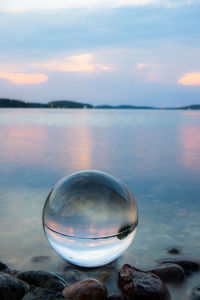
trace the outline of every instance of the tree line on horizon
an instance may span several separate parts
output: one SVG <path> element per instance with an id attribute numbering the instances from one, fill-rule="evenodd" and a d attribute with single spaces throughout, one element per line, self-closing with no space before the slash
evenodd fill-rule
<path id="1" fill-rule="evenodd" d="M 91 104 L 78 102 L 69 100 L 57 100 L 46 103 L 28 102 L 27 102 L 20 100 L 5 98 L 0 98 L 0 108 L 70 108 L 76 108 L 81 109 L 85 108 L 90 109 L 94 108 L 97 109 L 200 109 L 200 104 L 197 104 L 180 107 L 170 108 L 172 107 L 162 107 L 146 106 L 124 105 L 113 106 L 109 105 L 101 105 L 95 106 Z"/>

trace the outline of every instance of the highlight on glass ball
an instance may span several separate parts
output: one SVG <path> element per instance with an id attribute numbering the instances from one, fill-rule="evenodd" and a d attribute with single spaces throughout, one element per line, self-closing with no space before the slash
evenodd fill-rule
<path id="1" fill-rule="evenodd" d="M 48 241 L 55 251 L 62 257 L 71 263 L 79 266 L 88 267 L 95 267 L 104 265 L 114 260 L 122 254 L 130 245 L 135 235 L 138 220 L 136 203 L 130 191 L 122 181 L 108 174 L 99 171 L 87 170 L 75 173 L 60 180 L 51 190 L 44 205 L 43 212 L 43 227 Z"/>

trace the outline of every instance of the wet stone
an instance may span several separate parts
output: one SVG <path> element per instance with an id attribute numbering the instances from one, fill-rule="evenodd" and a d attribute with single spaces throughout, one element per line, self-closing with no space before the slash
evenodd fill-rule
<path id="1" fill-rule="evenodd" d="M 64 274 L 67 281 L 68 282 L 72 284 L 73 283 L 84 280 L 88 278 L 88 275 L 86 273 L 79 270 L 73 269 L 68 268 L 68 270 L 67 268 Z"/>
<path id="2" fill-rule="evenodd" d="M 167 259 L 159 260 L 158 262 L 161 264 L 169 263 L 176 264 L 182 267 L 187 275 L 194 271 L 198 271 L 200 268 L 200 262 L 196 260 L 192 259 L 172 259 L 171 258 Z"/>
<path id="3" fill-rule="evenodd" d="M 156 268 L 152 269 L 144 270 L 150 272 L 156 275 L 165 282 L 172 283 L 179 283 L 183 281 L 185 277 L 185 273 L 183 268 L 176 264 L 166 263 Z"/>
<path id="4" fill-rule="evenodd" d="M 102 271 L 99 276 L 99 280 L 102 282 L 104 282 L 108 280 L 110 276 L 110 273 L 106 271 Z"/>
<path id="5" fill-rule="evenodd" d="M 30 287 L 27 283 L 17 279 L 16 278 L 5 273 L 0 272 L 0 299 L 3 300 L 21 300 L 24 295 L 28 290 L 29 292 Z"/>
<path id="6" fill-rule="evenodd" d="M 61 291 L 67 287 L 68 285 L 61 277 L 53 273 L 42 271 L 25 271 L 27 272 L 22 272 L 17 275 L 17 279 L 18 278 L 28 283 L 37 287 L 47 288 L 47 289 L 55 291 Z"/>
<path id="7" fill-rule="evenodd" d="M 127 264 L 125 264 L 122 268 L 119 273 L 118 281 L 118 285 L 121 292 L 124 300 L 146 300 L 144 299 L 153 300 L 170 300 L 170 295 L 162 280 L 156 275 L 151 273 L 139 270 Z"/>
<path id="8" fill-rule="evenodd" d="M 106 300 L 107 298 L 107 290 L 105 286 L 99 281 L 95 279 L 90 278 L 85 280 L 84 281 L 78 282 L 64 289 L 63 293 L 66 298 L 67 296 L 69 300 Z"/>
<path id="9" fill-rule="evenodd" d="M 123 300 L 123 297 L 119 294 L 113 294 L 111 295 L 106 299 L 111 300 Z"/>
<path id="10" fill-rule="evenodd" d="M 66 299 L 63 295 L 63 294 L 59 292 L 51 291 L 50 290 L 37 287 L 38 288 L 34 287 L 35 288 L 31 288 L 31 290 L 21 299 L 24 300 L 59 300 Z"/>
<path id="11" fill-rule="evenodd" d="M 192 289 L 191 294 L 189 299 L 192 300 L 200 300 L 200 284 L 198 285 Z"/>
<path id="12" fill-rule="evenodd" d="M 171 247 L 167 249 L 167 253 L 171 254 L 175 254 L 176 255 L 181 253 L 182 248 L 180 247 Z"/>
<path id="13" fill-rule="evenodd" d="M 8 267 L 7 265 L 0 261 L 0 272 L 2 272 L 10 274 L 11 272 L 11 271 Z"/>
<path id="14" fill-rule="evenodd" d="M 46 261 L 50 259 L 50 256 L 42 255 L 40 256 L 35 256 L 31 258 L 31 262 L 36 263 L 42 262 Z"/>

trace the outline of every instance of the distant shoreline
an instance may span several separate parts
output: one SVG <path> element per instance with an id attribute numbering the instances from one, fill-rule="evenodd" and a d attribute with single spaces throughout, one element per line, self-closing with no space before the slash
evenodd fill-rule
<path id="1" fill-rule="evenodd" d="M 180 107 L 160 107 L 148 106 L 126 105 L 120 105 L 116 106 L 106 105 L 101 105 L 95 106 L 91 104 L 86 103 L 82 103 L 68 100 L 59 101 L 52 101 L 45 104 L 41 103 L 27 102 L 19 100 L 13 99 L 4 98 L 0 98 L 0 108 L 54 108 L 75 109 L 73 108 L 83 109 L 87 108 L 88 109 L 138 109 L 159 110 L 200 110 L 200 104 L 196 104 Z"/>

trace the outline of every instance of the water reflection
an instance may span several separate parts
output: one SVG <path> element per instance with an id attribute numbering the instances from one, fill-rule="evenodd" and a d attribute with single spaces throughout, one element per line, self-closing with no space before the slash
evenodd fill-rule
<path id="1" fill-rule="evenodd" d="M 199 170 L 200 170 L 200 127 L 198 126 L 189 126 L 191 127 L 182 126 L 180 135 L 181 153 L 182 161 L 183 165 L 187 168 L 193 168 Z"/>
<path id="2" fill-rule="evenodd" d="M 59 128 L 61 127 L 56 128 L 49 126 L 26 126 L 21 125 L 19 126 L 4 126 L 0 133 L 0 140 L 3 141 L 0 146 L 1 152 L 1 162 L 23 166 L 27 166 L 44 165 L 50 168 L 64 169 L 66 173 L 72 170 L 91 169 L 92 151 L 92 140 L 90 130 L 90 128 Z"/>
<path id="3" fill-rule="evenodd" d="M 1 145 L 1 157 L 2 161 L 10 163 L 20 164 L 22 166 L 27 165 L 40 164 L 44 160 L 45 154 L 47 147 L 47 129 L 43 126 L 31 127 L 21 126 L 13 127 L 7 126 L 9 127 L 4 127 L 0 134 L 0 139 L 4 141 Z"/>
<path id="4" fill-rule="evenodd" d="M 76 170 L 91 169 L 92 153 L 92 146 L 91 129 L 87 127 L 82 128 L 69 128 L 71 129 L 64 128 L 60 128 L 56 130 L 57 138 L 56 152 L 60 154 L 58 155 L 59 161 L 59 166 L 63 169 L 69 170 L 68 169 Z"/>

